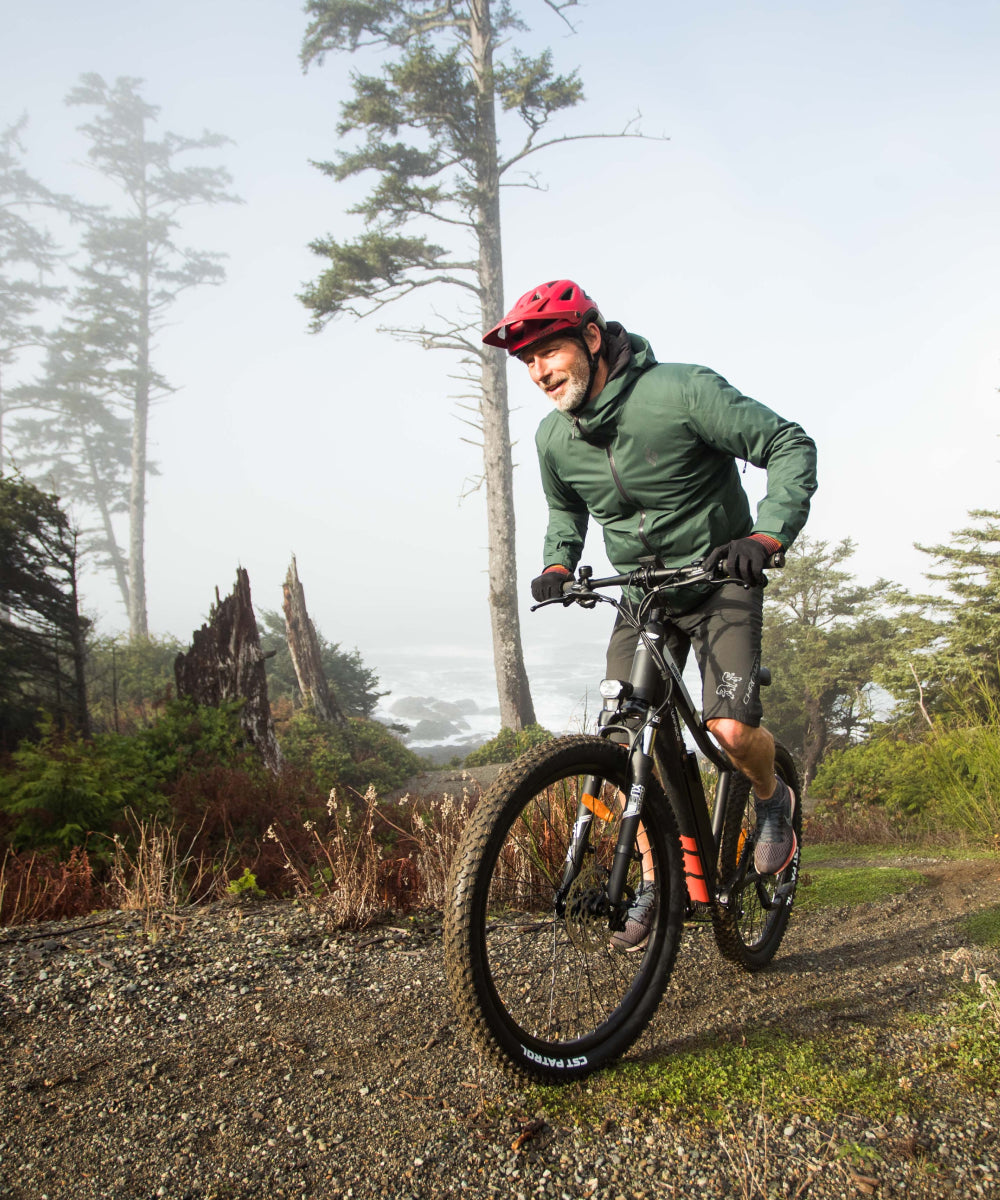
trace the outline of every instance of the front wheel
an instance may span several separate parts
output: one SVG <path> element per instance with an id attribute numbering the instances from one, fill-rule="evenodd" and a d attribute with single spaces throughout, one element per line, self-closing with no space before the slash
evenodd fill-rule
<path id="1" fill-rule="evenodd" d="M 756 834 L 756 816 L 749 783 L 745 776 L 734 773 L 731 781 L 720 849 L 720 873 L 724 902 L 716 906 L 713 916 L 716 941 L 723 956 L 751 971 L 762 969 L 771 961 L 783 938 L 790 916 L 798 879 L 802 839 L 801 791 L 793 758 L 783 746 L 776 744 L 775 770 L 796 796 L 792 822 L 798 845 L 792 862 L 778 875 L 758 875 L 753 863 Z"/>
<path id="2" fill-rule="evenodd" d="M 683 920 L 682 871 L 676 823 L 657 782 L 650 781 L 626 883 L 626 895 L 649 906 L 648 934 L 628 950 L 621 949 L 609 916 L 605 892 L 629 785 L 626 749 L 598 737 L 577 734 L 545 743 L 506 768 L 478 804 L 464 832 L 449 876 L 444 923 L 445 960 L 452 995 L 461 1019 L 481 1047 L 502 1064 L 548 1080 L 568 1081 L 585 1075 L 623 1053 L 642 1032 L 661 1000 L 678 947 Z M 586 779 L 604 780 L 599 796 L 592 797 L 589 844 L 580 872 L 563 893 L 565 861 Z"/>

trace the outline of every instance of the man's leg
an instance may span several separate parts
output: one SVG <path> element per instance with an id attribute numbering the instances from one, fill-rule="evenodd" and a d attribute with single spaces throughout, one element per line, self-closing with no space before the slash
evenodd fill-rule
<path id="1" fill-rule="evenodd" d="M 773 796 L 777 783 L 774 768 L 774 738 L 763 726 L 754 727 L 733 719 L 717 718 L 706 721 L 707 727 L 739 770 L 750 779 L 756 797 L 760 800 L 768 800 Z"/>
<path id="2" fill-rule="evenodd" d="M 696 610 L 677 621 L 691 637 L 703 676 L 703 715 L 707 726 L 737 768 L 750 779 L 756 803 L 757 828 L 755 863 L 761 874 L 780 873 L 795 855 L 796 840 L 791 821 L 795 797 L 775 773 L 774 738 L 761 724 L 762 710 L 759 685 L 762 615 L 762 591 L 724 584 Z"/>

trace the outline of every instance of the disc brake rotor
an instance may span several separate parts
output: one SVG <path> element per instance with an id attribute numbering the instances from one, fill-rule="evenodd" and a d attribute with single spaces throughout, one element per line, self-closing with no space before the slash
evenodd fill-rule
<path id="1" fill-rule="evenodd" d="M 597 864 L 591 863 L 584 868 L 572 883 L 566 897 L 565 906 L 565 926 L 568 938 L 575 948 L 585 953 L 606 952 L 609 942 L 607 887 L 608 872 Z"/>

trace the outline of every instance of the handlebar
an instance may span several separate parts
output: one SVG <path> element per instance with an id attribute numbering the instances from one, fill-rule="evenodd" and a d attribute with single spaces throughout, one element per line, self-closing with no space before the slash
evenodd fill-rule
<path id="1" fill-rule="evenodd" d="M 680 587 L 703 582 L 723 583 L 731 579 L 726 570 L 724 561 L 718 561 L 710 572 L 702 566 L 703 560 L 697 560 L 686 566 L 675 568 L 656 567 L 650 564 L 626 573 L 597 579 L 592 578 L 592 569 L 587 566 L 581 566 L 575 579 L 567 579 L 562 586 L 563 596 L 543 603 L 565 603 L 572 600 L 595 602 L 598 598 L 592 594 L 601 589 L 612 587 L 639 587 L 647 592 L 666 587 Z M 785 565 L 784 551 L 778 551 L 769 557 L 767 565 L 768 569 L 779 569 Z"/>

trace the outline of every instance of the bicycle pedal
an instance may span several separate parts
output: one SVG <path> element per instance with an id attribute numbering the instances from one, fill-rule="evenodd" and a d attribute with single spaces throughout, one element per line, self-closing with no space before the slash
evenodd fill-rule
<path id="1" fill-rule="evenodd" d="M 703 902 L 697 901 L 688 905 L 685 920 L 690 923 L 700 924 L 712 921 L 712 906 Z"/>

